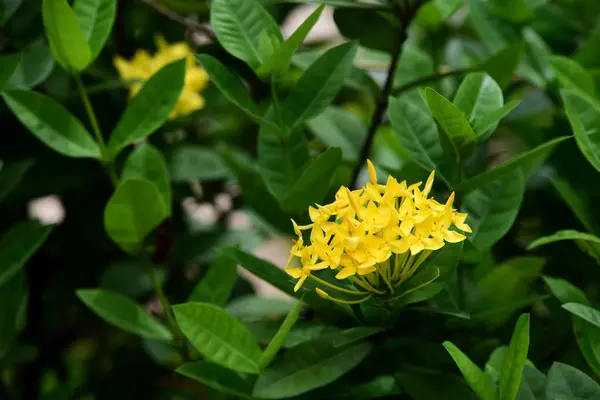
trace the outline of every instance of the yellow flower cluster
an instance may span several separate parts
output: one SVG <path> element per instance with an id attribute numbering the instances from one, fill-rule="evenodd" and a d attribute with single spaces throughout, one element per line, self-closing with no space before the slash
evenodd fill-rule
<path id="1" fill-rule="evenodd" d="M 342 292 L 354 294 L 394 294 L 394 289 L 411 277 L 432 252 L 443 247 L 446 242 L 454 243 L 462 241 L 467 237 L 451 228 L 455 227 L 464 232 L 470 233 L 471 229 L 465 222 L 467 214 L 459 213 L 453 208 L 454 192 L 444 205 L 429 197 L 435 174 L 431 173 L 424 187 L 420 190 L 421 182 L 408 187 L 405 181 L 400 183 L 390 175 L 385 185 L 378 184 L 375 170 L 372 163 L 368 161 L 370 180 L 362 189 L 350 191 L 346 186 L 339 189 L 332 204 L 308 208 L 312 224 L 301 226 L 292 221 L 297 238 L 292 249 L 286 272 L 298 280 L 294 289 L 298 291 L 308 277 L 319 283 Z M 311 273 L 328 268 L 337 271 L 336 278 L 341 280 L 349 278 L 353 283 L 366 291 L 356 291 L 345 289 L 316 277 Z M 331 300 L 337 300 L 318 287 L 317 293 Z M 296 258 L 300 259 L 301 267 L 290 267 Z M 309 243 L 305 243 L 303 231 L 309 231 Z"/>
<path id="2" fill-rule="evenodd" d="M 207 87 L 209 78 L 207 73 L 195 62 L 192 51 L 186 42 L 168 44 L 162 36 L 157 36 L 156 41 L 158 51 L 152 56 L 145 50 L 138 50 L 129 62 L 118 55 L 114 60 L 114 64 L 121 78 L 126 81 L 130 81 L 129 85 L 131 97 L 135 96 L 141 88 L 144 82 L 151 77 L 164 66 L 175 61 L 186 58 L 186 65 L 185 84 L 181 95 L 169 118 L 174 119 L 178 117 L 187 115 L 205 107 L 205 99 L 198 93 Z"/>

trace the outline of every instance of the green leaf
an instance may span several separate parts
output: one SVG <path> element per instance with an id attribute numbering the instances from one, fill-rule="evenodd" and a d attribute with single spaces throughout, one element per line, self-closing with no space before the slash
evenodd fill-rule
<path id="1" fill-rule="evenodd" d="M 2 90 L 13 74 L 17 68 L 20 62 L 22 57 L 22 53 L 16 53 L 5 55 L 0 57 L 0 90 Z"/>
<path id="2" fill-rule="evenodd" d="M 78 289 L 76 293 L 80 300 L 96 314 L 110 324 L 133 334 L 159 340 L 168 341 L 172 340 L 172 334 L 165 326 L 149 315 L 142 307 L 123 295 L 98 289 Z"/>
<path id="3" fill-rule="evenodd" d="M 81 26 L 75 14 L 66 0 L 43 0 L 42 5 L 42 14 L 44 26 L 50 45 L 53 55 L 62 67 L 68 71 L 77 72 L 84 70 L 92 60 L 92 56 L 90 48 L 82 31 Z"/>
<path id="4" fill-rule="evenodd" d="M 89 46 L 91 53 L 91 61 L 95 59 L 100 53 L 111 32 L 116 16 L 116 0 L 76 0 L 73 9 L 80 24 L 81 30 Z"/>
<path id="5" fill-rule="evenodd" d="M 196 349 L 205 356 L 208 360 L 233 370 L 251 373 L 259 373 L 259 360 L 261 356 L 261 352 L 252 335 L 245 326 L 221 308 L 210 304 L 192 302 L 173 306 L 176 319 L 182 331 Z"/>
<path id="6" fill-rule="evenodd" d="M 276 48 L 272 55 L 257 69 L 257 75 L 264 78 L 273 75 L 278 75 L 283 73 L 288 69 L 292 58 L 295 52 L 302 43 L 316 23 L 320 17 L 325 6 L 323 3 L 304 21 L 288 39 L 286 39 L 280 47 Z"/>
<path id="7" fill-rule="evenodd" d="M 490 57 L 482 65 L 482 69 L 486 71 L 498 84 L 503 90 L 511 83 L 514 73 L 522 58 L 525 48 L 525 44 L 522 40 L 506 47 Z"/>
<path id="8" fill-rule="evenodd" d="M 176 369 L 177 373 L 200 382 L 205 385 L 218 391 L 236 397 L 250 399 L 252 391 L 252 382 L 248 379 L 243 378 L 232 370 L 204 360 L 184 364 Z"/>
<path id="9" fill-rule="evenodd" d="M 575 303 L 567 303 L 562 305 L 562 307 L 571 313 L 589 322 L 595 326 L 600 328 L 600 312 L 593 308 L 586 305 Z"/>
<path id="10" fill-rule="evenodd" d="M 573 331 L 582 355 L 585 360 L 595 374 L 600 374 L 600 357 L 598 353 L 598 348 L 600 345 L 600 329 L 584 320 L 574 316 L 573 319 Z"/>
<path id="11" fill-rule="evenodd" d="M 447 142 L 448 144 L 446 151 L 459 163 L 467 159 L 475 148 L 477 139 L 475 133 L 467 120 L 463 114 L 455 105 L 431 88 L 426 88 L 424 92 L 424 97 L 434 117 L 440 125 L 445 136 L 440 135 L 440 137 L 447 140 L 442 140 L 442 145 Z"/>
<path id="12" fill-rule="evenodd" d="M 336 148 L 330 148 L 312 160 L 291 188 L 281 203 L 284 210 L 291 211 L 297 211 L 304 210 L 310 205 L 321 203 L 330 187 L 335 174 L 335 170 L 340 163 L 342 154 L 340 149 Z"/>
<path id="13" fill-rule="evenodd" d="M 584 292 L 569 282 L 563 279 L 555 278 L 547 276 L 542 277 L 548 287 L 550 291 L 560 302 L 565 303 L 571 303 L 571 302 L 589 305 L 589 302 Z"/>
<path id="14" fill-rule="evenodd" d="M 11 90 L 3 93 L 2 96 L 14 114 L 29 131 L 50 148 L 64 155 L 77 158 L 101 158 L 101 150 L 90 134 L 84 127 L 79 120 L 72 115 L 61 105 L 51 98 L 36 92 L 20 90 Z"/>
<path id="15" fill-rule="evenodd" d="M 207 147 L 185 144 L 176 148 L 171 155 L 169 165 L 171 178 L 173 182 L 183 182 L 199 180 L 204 181 L 222 180 L 229 177 L 229 171 L 218 153 Z"/>
<path id="16" fill-rule="evenodd" d="M 292 299 L 269 296 L 249 295 L 235 297 L 226 305 L 226 311 L 235 317 L 243 321 L 254 320 L 263 320 L 276 319 L 285 315 L 293 310 L 298 301 Z"/>
<path id="17" fill-rule="evenodd" d="M 276 334 L 270 342 L 265 350 L 264 350 L 260 359 L 259 366 L 261 371 L 265 369 L 273 360 L 287 339 L 289 334 L 299 317 L 303 306 L 302 301 L 299 301 L 291 311 L 287 315 Z"/>
<path id="18" fill-rule="evenodd" d="M 178 100 L 183 89 L 186 64 L 186 59 L 181 59 L 163 67 L 148 80 L 134 98 L 131 99 L 121 118 L 113 130 L 108 143 L 108 149 L 111 157 L 115 158 L 123 148 L 150 135 L 155 131 L 166 121 Z"/>
<path id="19" fill-rule="evenodd" d="M 342 35 L 352 40 L 356 40 L 360 42 L 361 46 L 390 53 L 392 53 L 397 45 L 396 41 L 399 40 L 400 23 L 389 13 L 382 13 L 375 10 L 368 10 L 352 8 L 336 8 L 334 14 L 335 23 Z"/>
<path id="20" fill-rule="evenodd" d="M 121 175 L 121 180 L 136 179 L 145 180 L 155 185 L 161 194 L 169 214 L 172 206 L 172 196 L 169 177 L 169 173 L 167 167 L 166 162 L 159 150 L 147 143 L 142 143 L 130 154 L 126 162 Z"/>
<path id="21" fill-rule="evenodd" d="M 447 373 L 435 370 L 411 368 L 410 371 L 398 373 L 394 374 L 395 380 L 402 390 L 410 399 L 417 400 L 429 400 L 433 399 L 456 400 L 471 400 L 475 399 L 473 392 L 465 383 L 463 379 L 455 374 Z M 433 5 L 433 2 L 429 2 L 424 5 Z M 391 398 L 397 398 L 401 396 L 395 396 Z"/>
<path id="22" fill-rule="evenodd" d="M 498 399 L 495 386 L 488 375 L 487 375 L 476 365 L 457 347 L 452 343 L 446 340 L 443 344 L 446 349 L 453 359 L 469 385 L 478 396 L 483 400 L 494 400 Z"/>
<path id="23" fill-rule="evenodd" d="M 486 116 L 490 113 L 502 107 L 504 102 L 502 90 L 498 84 L 486 73 L 479 72 L 468 74 L 460 85 L 454 99 L 454 103 L 465 115 L 471 126 L 476 126 Z M 496 126 L 493 126 L 489 129 L 495 130 Z"/>
<path id="24" fill-rule="evenodd" d="M 595 234 L 600 234 L 600 226 L 595 222 L 595 218 L 591 211 L 591 204 L 588 204 L 587 198 L 579 195 L 569 184 L 569 183 L 557 177 L 551 178 L 551 182 L 560 195 L 587 231 L 589 231 Z"/>
<path id="25" fill-rule="evenodd" d="M 367 136 L 367 128 L 358 117 L 340 107 L 328 107 L 325 111 L 318 116 L 308 121 L 308 126 L 314 135 L 327 147 L 337 147 L 341 149 L 343 159 L 350 161 L 357 161 L 363 144 Z"/>
<path id="26" fill-rule="evenodd" d="M 333 335 L 333 340 L 328 337 L 319 339 L 301 344 L 287 351 L 280 360 L 276 361 L 259 376 L 253 391 L 254 396 L 267 399 L 274 399 L 289 398 L 329 384 L 347 373 L 359 364 L 368 354 L 371 350 L 371 345 L 365 342 L 352 345 L 336 345 L 333 341 L 337 335 Z"/>
<path id="27" fill-rule="evenodd" d="M 23 0 L 3 0 L 0 4 L 0 25 L 4 25 L 15 13 L 20 7 Z"/>
<path id="28" fill-rule="evenodd" d="M 43 36 L 31 42 L 22 49 L 22 56 L 19 64 L 7 83 L 5 88 L 16 89 L 29 89 L 46 80 L 55 67 L 55 63 L 45 38 Z"/>
<path id="29" fill-rule="evenodd" d="M 473 232 L 468 236 L 468 240 L 479 250 L 489 249 L 501 238 L 507 233 L 517 216 L 524 194 L 525 188 L 523 174 L 518 169 L 501 178 L 488 183 L 471 192 L 464 198 L 462 212 L 468 213 L 467 222 L 471 227 Z"/>
<path id="30" fill-rule="evenodd" d="M 346 77 L 352 68 L 355 55 L 358 47 L 356 43 L 348 43 L 330 49 L 317 59 L 304 73 L 282 104 L 282 120 L 289 132 L 303 122 L 319 115 L 329 106 L 343 85 Z"/>
<path id="31" fill-rule="evenodd" d="M 0 203 L 6 198 L 15 187 L 24 177 L 27 173 L 33 164 L 33 160 L 27 159 L 28 160 L 23 160 L 12 163 L 8 167 L 4 167 L 0 173 Z"/>
<path id="32" fill-rule="evenodd" d="M 398 98 L 390 98 L 388 111 L 392 127 L 402 145 L 412 160 L 428 172 L 435 170 L 437 173 L 446 184 L 450 185 L 449 178 L 445 177 L 444 171 L 441 167 L 447 160 L 445 156 L 441 145 L 437 127 L 434 120 L 428 112 L 406 97 L 402 96 Z"/>
<path id="33" fill-rule="evenodd" d="M 506 116 L 522 102 L 519 100 L 512 100 L 505 104 L 500 108 L 485 115 L 472 126 L 477 136 L 478 142 L 481 143 L 486 142 L 493 133 L 500 120 Z"/>
<path id="34" fill-rule="evenodd" d="M 104 211 L 104 225 L 108 236 L 126 252 L 133 253 L 139 251 L 145 237 L 161 224 L 169 215 L 169 211 L 157 186 L 148 181 L 140 179 L 129 179 L 121 182 L 108 202 Z"/>
<path id="35" fill-rule="evenodd" d="M 562 230 L 548 236 L 540 237 L 535 240 L 529 245 L 527 249 L 530 250 L 541 246 L 559 241 L 568 240 L 580 240 L 587 241 L 595 243 L 600 244 L 600 238 L 594 235 L 587 233 L 580 232 L 573 230 Z"/>
<path id="36" fill-rule="evenodd" d="M 41 246 L 45 241 L 52 230 L 53 226 L 42 226 L 36 221 L 31 220 L 29 221 L 21 222 L 13 226 L 0 237 L 0 286 L 5 284 L 21 270 L 27 261 Z"/>
<path id="37" fill-rule="evenodd" d="M 2 311 L 0 314 L 0 359 L 3 364 L 10 363 L 5 356 L 13 350 L 16 346 L 15 340 L 22 329 L 20 320 L 27 304 L 26 276 L 24 270 L 19 270 L 9 281 L 0 286 L 0 301 L 2 305 Z"/>
<path id="38" fill-rule="evenodd" d="M 418 80 L 436 74 L 435 63 L 431 55 L 414 45 L 409 44 L 405 44 L 402 51 L 394 77 L 394 89 L 399 89 Z"/>
<path id="39" fill-rule="evenodd" d="M 575 368 L 565 364 L 555 362 L 548 372 L 546 392 L 546 400 L 600 400 L 600 385 L 595 381 L 584 373 Z"/>
<path id="40" fill-rule="evenodd" d="M 516 170 L 520 170 L 524 176 L 529 176 L 550 154 L 556 145 L 570 138 L 570 136 L 563 136 L 544 143 L 531 150 L 521 153 L 514 157 L 502 163 L 493 169 L 489 169 L 482 173 L 462 182 L 456 189 L 460 193 L 468 193 L 486 184 L 505 177 Z"/>
<path id="41" fill-rule="evenodd" d="M 593 76 L 578 63 L 571 59 L 563 56 L 553 55 L 549 59 L 550 65 L 554 71 L 559 82 L 564 88 L 582 92 L 583 93 L 594 97 L 596 94 L 595 84 Z"/>
<path id="42" fill-rule="evenodd" d="M 259 38 L 263 30 L 268 37 L 275 37 L 280 44 L 283 40 L 278 24 L 257 0 L 213 0 L 211 7 L 210 24 L 214 30 L 219 42 L 228 53 L 244 61 L 255 70 L 265 61 L 259 52 Z"/>
<path id="43" fill-rule="evenodd" d="M 211 81 L 225 97 L 246 113 L 252 118 L 256 120 L 262 119 L 257 108 L 250 96 L 246 87 L 239 77 L 235 75 L 225 66 L 212 56 L 205 54 L 199 54 L 195 56 L 197 61 L 201 64 L 209 76 Z"/>
<path id="44" fill-rule="evenodd" d="M 584 155 L 595 168 L 600 172 L 600 131 L 597 129 L 600 124 L 600 105 L 595 101 L 581 94 L 571 90 L 561 89 L 561 94 L 565 107 L 566 113 L 574 133 L 577 144 Z"/>
<path id="45" fill-rule="evenodd" d="M 523 22 L 529 19 L 533 16 L 533 11 L 529 4 L 528 0 L 490 0 L 489 3 L 490 9 L 495 13 L 505 19 L 515 22 Z"/>
<path id="46" fill-rule="evenodd" d="M 190 302 L 205 302 L 221 306 L 225 305 L 232 291 L 237 279 L 237 264 L 234 259 L 223 254 L 220 254 L 215 263 L 211 266 L 202 279 L 196 286 L 193 291 L 188 300 Z"/>
<path id="47" fill-rule="evenodd" d="M 515 400 L 519 391 L 521 385 L 522 375 L 527 359 L 527 355 L 529 347 L 529 314 L 522 314 L 519 318 L 515 327 L 504 363 L 502 367 L 499 385 L 499 400 Z"/>

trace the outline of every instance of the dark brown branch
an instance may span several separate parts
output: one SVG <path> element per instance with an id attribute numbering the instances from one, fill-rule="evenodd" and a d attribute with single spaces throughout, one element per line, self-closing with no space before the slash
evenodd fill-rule
<path id="1" fill-rule="evenodd" d="M 190 30 L 204 35 L 213 41 L 216 41 L 216 37 L 213 31 L 208 27 L 190 19 L 183 16 L 167 8 L 155 3 L 153 0 L 140 0 L 140 2 L 144 4 L 158 13 L 177 23 L 181 24 Z"/>

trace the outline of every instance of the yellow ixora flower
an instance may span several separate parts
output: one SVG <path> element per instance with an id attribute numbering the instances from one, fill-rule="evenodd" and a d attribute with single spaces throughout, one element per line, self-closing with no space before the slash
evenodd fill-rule
<path id="1" fill-rule="evenodd" d="M 204 108 L 206 100 L 198 93 L 206 88 L 209 78 L 207 73 L 194 60 L 193 53 L 188 44 L 184 42 L 168 44 L 160 34 L 156 39 L 157 51 L 153 56 L 145 50 L 137 50 L 132 59 L 128 61 L 118 55 L 114 60 L 114 64 L 121 78 L 128 83 L 131 97 L 135 96 L 141 88 L 144 82 L 166 65 L 186 57 L 186 65 L 185 84 L 181 95 L 170 115 L 169 119 L 185 116 L 197 110 Z"/>
<path id="2" fill-rule="evenodd" d="M 333 203 L 309 208 L 311 224 L 300 226 L 292 221 L 297 238 L 291 250 L 286 272 L 297 280 L 294 290 L 298 291 L 307 279 L 313 279 L 320 285 L 343 293 L 361 296 L 358 300 L 341 300 L 330 295 L 318 286 L 316 290 L 321 297 L 338 302 L 353 304 L 365 301 L 374 295 L 394 295 L 395 289 L 412 277 L 427 258 L 435 251 L 440 249 L 446 244 L 464 241 L 467 237 L 455 229 L 468 233 L 472 230 L 465 222 L 467 214 L 458 213 L 453 207 L 454 194 L 453 192 L 444 205 L 429 197 L 433 184 L 435 170 L 431 173 L 423 188 L 421 182 L 408 186 L 405 181 L 401 182 L 390 176 L 385 185 L 378 184 L 376 172 L 371 162 L 367 160 L 370 180 L 362 189 L 352 191 L 345 187 L 339 189 Z M 318 277 L 313 273 L 328 268 L 335 271 L 337 279 L 351 281 L 355 289 L 337 286 Z M 300 260 L 300 266 L 291 267 L 296 258 Z M 305 243 L 305 237 L 311 239 Z"/>

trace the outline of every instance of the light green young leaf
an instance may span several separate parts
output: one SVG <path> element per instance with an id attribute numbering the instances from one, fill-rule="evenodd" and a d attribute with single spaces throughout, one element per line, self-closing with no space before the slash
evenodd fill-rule
<path id="1" fill-rule="evenodd" d="M 337 147 L 341 149 L 343 160 L 354 161 L 358 159 L 362 145 L 367 135 L 367 129 L 364 123 L 355 115 L 339 107 L 331 106 L 318 116 L 308 121 L 308 126 L 314 135 L 327 147 Z"/>
<path id="2" fill-rule="evenodd" d="M 24 177 L 32 166 L 34 161 L 30 159 L 26 159 L 15 162 L 3 168 L 0 172 L 0 203 L 7 197 L 14 188 Z"/>
<path id="3" fill-rule="evenodd" d="M 42 5 L 42 14 L 44 26 L 48 39 L 50 43 L 50 47 L 55 58 L 64 69 L 71 72 L 79 72 L 85 69 L 92 60 L 92 56 L 90 48 L 82 31 L 81 26 L 75 14 L 66 0 L 43 0 Z"/>
<path id="4" fill-rule="evenodd" d="M 99 289 L 78 289 L 76 293 L 80 300 L 96 314 L 110 324 L 134 334 L 141 336 L 164 341 L 168 341 L 172 340 L 172 333 L 162 324 L 149 315 L 142 307 L 123 295 Z"/>
<path id="5" fill-rule="evenodd" d="M 132 178 L 121 182 L 108 202 L 104 211 L 104 226 L 109 237 L 125 251 L 129 253 L 134 253 L 138 251 L 143 243 L 144 238 L 161 224 L 170 214 L 163 197 L 156 185 L 146 180 Z"/>
<path id="6" fill-rule="evenodd" d="M 181 59 L 165 66 L 161 69 L 148 80 L 134 98 L 132 98 L 112 133 L 108 143 L 108 150 L 111 158 L 115 158 L 123 148 L 150 135 L 166 121 L 178 100 L 183 88 L 186 65 L 185 59 Z"/>
<path id="7" fill-rule="evenodd" d="M 595 83 L 593 76 L 574 60 L 567 57 L 556 55 L 552 55 L 549 60 L 551 66 L 559 82 L 564 88 L 582 92 L 593 97 L 596 95 Z"/>
<path id="8" fill-rule="evenodd" d="M 586 305 L 589 305 L 589 302 L 584 292 L 580 289 L 566 280 L 547 276 L 542 277 L 548 287 L 550 291 L 560 302 L 565 303 L 578 303 Z"/>
<path id="9" fill-rule="evenodd" d="M 511 100 L 500 108 L 491 112 L 486 115 L 482 116 L 483 117 L 472 126 L 477 136 L 478 143 L 486 142 L 493 133 L 500 120 L 506 116 L 522 102 L 519 100 Z"/>
<path id="10" fill-rule="evenodd" d="M 600 311 L 588 306 L 583 304 L 573 303 L 567 303 L 562 305 L 562 307 L 571 313 L 583 319 L 600 328 Z"/>
<path id="11" fill-rule="evenodd" d="M 490 113 L 502 107 L 504 102 L 502 90 L 493 78 L 482 72 L 468 74 L 460 85 L 453 102 L 465 115 L 471 126 L 476 126 L 486 116 Z M 496 129 L 493 125 L 490 129 Z"/>
<path id="12" fill-rule="evenodd" d="M 80 121 L 71 114 L 60 104 L 48 96 L 33 91 L 15 90 L 3 92 L 2 96 L 15 115 L 28 130 L 49 147 L 64 155 L 77 158 L 101 158 L 101 151 L 97 143 L 93 140 L 91 135 L 84 127 Z"/>
<path id="13" fill-rule="evenodd" d="M 477 138 L 473 129 L 461 111 L 451 102 L 431 88 L 426 88 L 424 92 L 424 97 L 434 117 L 438 122 L 443 130 L 440 133 L 441 142 L 447 152 L 459 164 L 465 161 L 475 148 Z"/>
<path id="14" fill-rule="evenodd" d="M 515 327 L 504 363 L 502 367 L 499 385 L 499 400 L 515 400 L 519 391 L 522 379 L 522 375 L 527 359 L 527 355 L 529 347 L 529 314 L 522 314 L 519 318 Z"/>
<path id="15" fill-rule="evenodd" d="M 134 179 L 142 179 L 154 184 L 161 194 L 170 216 L 172 204 L 172 195 L 168 169 L 166 163 L 160 151 L 148 143 L 142 143 L 130 154 L 126 162 L 121 176 L 121 180 Z"/>
<path id="16" fill-rule="evenodd" d="M 275 357 L 287 339 L 289 334 L 299 317 L 303 306 L 303 301 L 298 301 L 293 309 L 289 312 L 275 335 L 261 355 L 259 366 L 261 371 L 268 367 Z"/>
<path id="17" fill-rule="evenodd" d="M 478 396 L 483 400 L 497 400 L 498 398 L 495 386 L 488 375 L 487 375 L 475 364 L 457 347 L 452 343 L 446 340 L 443 344 L 446 349 L 455 362 L 469 385 Z"/>
<path id="18" fill-rule="evenodd" d="M 239 374 L 229 369 L 205 360 L 184 364 L 176 369 L 177 373 L 200 382 L 205 385 L 220 392 L 239 398 L 246 399 L 252 399 L 251 395 L 253 382 L 249 379 L 242 378 Z"/>
<path id="19" fill-rule="evenodd" d="M 100 53 L 111 32 L 116 16 L 116 0 L 76 0 L 73 9 L 80 24 L 81 30 L 89 46 L 91 53 L 91 61 L 93 61 Z"/>
<path id="20" fill-rule="evenodd" d="M 540 237 L 535 240 L 528 246 L 528 250 L 530 250 L 541 246 L 559 241 L 568 240 L 580 240 L 587 241 L 595 243 L 600 244 L 600 238 L 594 235 L 588 233 L 580 232 L 573 230 L 562 230 L 548 236 Z"/>
<path id="21" fill-rule="evenodd" d="M 275 37 L 280 44 L 283 40 L 279 27 L 272 17 L 257 0 L 213 0 L 211 8 L 210 22 L 219 42 L 227 52 L 244 61 L 256 71 L 264 61 L 259 49 L 259 39 L 262 31 L 269 37 Z"/>
<path id="22" fill-rule="evenodd" d="M 600 105 L 594 100 L 580 93 L 566 89 L 562 89 L 561 94 L 565 107 L 566 113 L 574 133 L 577 144 L 584 155 L 595 168 L 600 172 L 600 130 L 597 129 L 600 124 Z"/>
<path id="23" fill-rule="evenodd" d="M 22 57 L 21 53 L 12 54 L 4 55 L 0 57 L 0 90 L 2 90 L 13 74 L 17 68 L 20 62 Z"/>
<path id="24" fill-rule="evenodd" d="M 273 53 L 256 71 L 258 76 L 265 78 L 271 75 L 278 75 L 284 72 L 288 69 L 292 58 L 295 52 L 304 40 L 316 23 L 321 15 L 325 5 L 322 4 L 306 19 L 288 39 L 283 42 L 280 47 L 276 48 Z"/>
<path id="25" fill-rule="evenodd" d="M 55 62 L 53 58 L 47 42 L 43 35 L 37 39 L 32 41 L 23 48 L 20 62 L 16 69 L 6 84 L 6 88 L 15 89 L 29 89 L 46 80 L 53 70 L 55 66 Z"/>
<path id="26" fill-rule="evenodd" d="M 565 364 L 555 362 L 548 373 L 546 392 L 546 400 L 600 400 L 600 386 L 596 381 L 577 369 Z"/>
<path id="27" fill-rule="evenodd" d="M 207 303 L 191 302 L 173 306 L 176 320 L 183 333 L 190 341 L 194 347 L 210 361 L 236 371 L 251 373 L 260 373 L 259 360 L 261 356 L 261 352 L 252 335 L 243 324 L 221 308 Z"/>
<path id="28" fill-rule="evenodd" d="M 237 279 L 237 264 L 234 259 L 224 254 L 220 254 L 216 261 L 208 270 L 204 276 L 196 286 L 189 298 L 187 302 L 205 302 L 221 306 L 225 305 L 229 297 Z"/>

